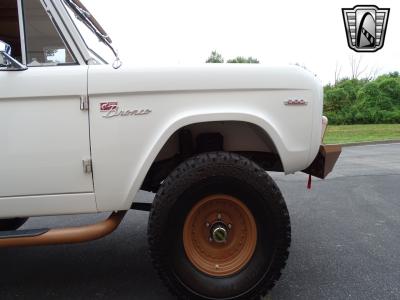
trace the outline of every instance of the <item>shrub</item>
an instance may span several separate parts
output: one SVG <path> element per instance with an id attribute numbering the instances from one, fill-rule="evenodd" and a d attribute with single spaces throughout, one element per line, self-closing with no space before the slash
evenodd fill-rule
<path id="1" fill-rule="evenodd" d="M 328 85 L 324 87 L 324 112 L 327 116 L 331 124 L 362 124 L 385 123 L 400 123 L 400 76 L 398 72 L 394 72 L 389 74 L 381 75 L 374 81 L 351 79 L 344 79 L 340 81 L 335 85 Z"/>

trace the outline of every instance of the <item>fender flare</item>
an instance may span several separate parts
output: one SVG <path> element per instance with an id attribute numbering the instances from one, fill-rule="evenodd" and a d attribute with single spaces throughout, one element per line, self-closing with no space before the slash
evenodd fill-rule
<path id="1" fill-rule="evenodd" d="M 287 163 L 286 156 L 287 150 L 280 137 L 278 130 L 273 125 L 257 114 L 238 112 L 225 113 L 213 112 L 215 113 L 206 113 L 193 115 L 179 116 L 168 124 L 167 128 L 156 138 L 150 150 L 141 157 L 140 168 L 138 173 L 133 176 L 126 199 L 125 208 L 129 208 L 134 201 L 136 193 L 140 188 L 149 169 L 164 145 L 173 134 L 180 129 L 186 126 L 197 123 L 223 121 L 232 121 L 245 122 L 256 126 L 263 130 L 270 138 L 274 145 L 281 159 L 284 170 L 286 170 L 285 166 Z"/>

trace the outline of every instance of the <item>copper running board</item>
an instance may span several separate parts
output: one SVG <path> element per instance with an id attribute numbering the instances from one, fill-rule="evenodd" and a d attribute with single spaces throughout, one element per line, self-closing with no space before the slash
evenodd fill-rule
<path id="1" fill-rule="evenodd" d="M 78 227 L 74 227 L 55 229 L 51 229 L 39 235 L 18 237 L 18 235 L 8 238 L 4 238 L 0 239 L 0 248 L 15 247 L 21 247 L 47 245 L 70 244 L 91 241 L 101 238 L 113 232 L 118 227 L 126 213 L 126 211 L 119 211 L 111 214 L 108 219 L 95 224 Z"/>

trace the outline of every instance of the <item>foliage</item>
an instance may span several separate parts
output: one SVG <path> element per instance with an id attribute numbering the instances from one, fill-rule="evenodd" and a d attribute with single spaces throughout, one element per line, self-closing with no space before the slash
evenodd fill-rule
<path id="1" fill-rule="evenodd" d="M 220 54 L 215 50 L 213 51 L 212 51 L 210 56 L 209 57 L 206 61 L 206 63 L 224 63 L 224 60 L 221 54 Z"/>
<path id="2" fill-rule="evenodd" d="M 259 63 L 258 59 L 251 57 L 247 57 L 247 58 L 240 56 L 237 57 L 233 59 L 230 59 L 226 62 L 229 63 L 242 63 L 257 64 Z"/>
<path id="3" fill-rule="evenodd" d="M 259 60 L 250 56 L 250 57 L 245 58 L 247 57 L 238 56 L 237 58 L 227 60 L 227 63 L 239 63 L 258 64 L 259 62 Z M 206 63 L 224 63 L 224 60 L 221 54 L 220 54 L 216 50 L 212 51 L 210 55 L 206 61 Z"/>
<path id="4" fill-rule="evenodd" d="M 334 85 L 328 85 L 324 87 L 324 112 L 327 116 L 331 124 L 357 124 L 400 123 L 400 77 L 399 72 L 395 72 L 383 75 L 373 80 L 361 79 L 343 79 L 339 81 Z"/>

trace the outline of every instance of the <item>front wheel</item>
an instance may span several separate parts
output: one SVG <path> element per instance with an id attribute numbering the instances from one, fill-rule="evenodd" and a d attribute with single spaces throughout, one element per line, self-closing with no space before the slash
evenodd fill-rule
<path id="1" fill-rule="evenodd" d="M 149 220 L 149 228 L 148 232 L 151 257 L 160 277 L 173 293 L 181 299 L 256 299 L 268 292 L 279 278 L 287 259 L 290 242 L 290 223 L 287 208 L 279 189 L 267 173 L 253 162 L 239 155 L 223 152 L 201 154 L 191 158 L 177 167 L 163 183 L 155 198 Z"/>

